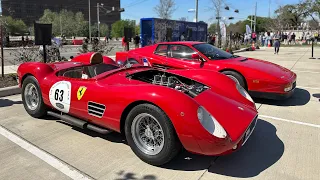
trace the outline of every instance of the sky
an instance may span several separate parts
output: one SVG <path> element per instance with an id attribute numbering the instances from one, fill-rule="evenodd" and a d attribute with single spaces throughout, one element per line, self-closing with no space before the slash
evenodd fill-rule
<path id="1" fill-rule="evenodd" d="M 250 15 L 254 13 L 255 4 L 257 1 L 257 16 L 263 16 L 268 17 L 269 9 L 269 0 L 222 0 L 222 7 L 229 6 L 230 10 L 227 11 L 223 8 L 221 17 L 234 17 L 234 20 L 230 20 L 227 22 L 236 22 L 240 20 L 244 20 Z M 127 19 L 136 20 L 137 23 L 139 23 L 141 18 L 158 17 L 153 8 L 158 4 L 159 4 L 159 0 L 121 0 L 121 7 L 126 10 L 121 15 L 121 19 Z M 172 19 L 178 19 L 182 17 L 186 17 L 188 21 L 193 21 L 195 14 L 188 12 L 188 9 L 195 9 L 195 0 L 175 0 L 177 10 L 173 14 Z M 209 24 L 214 23 L 215 12 L 211 8 L 213 7 L 212 0 L 199 0 L 199 21 L 203 21 Z M 271 17 L 274 13 L 273 12 L 281 5 L 298 3 L 300 0 L 271 0 L 270 6 L 271 12 Z M 239 13 L 234 13 L 235 8 L 239 10 Z"/>

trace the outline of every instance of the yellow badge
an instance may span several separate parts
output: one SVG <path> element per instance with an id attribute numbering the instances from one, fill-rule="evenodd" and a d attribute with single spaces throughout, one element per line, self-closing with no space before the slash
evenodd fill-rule
<path id="1" fill-rule="evenodd" d="M 79 88 L 77 92 L 77 96 L 78 100 L 82 100 L 81 99 L 83 96 L 87 88 L 83 86 L 79 87 Z"/>

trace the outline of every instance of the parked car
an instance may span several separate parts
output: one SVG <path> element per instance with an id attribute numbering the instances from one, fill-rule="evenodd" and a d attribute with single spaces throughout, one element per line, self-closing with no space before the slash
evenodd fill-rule
<path id="1" fill-rule="evenodd" d="M 169 69 L 207 69 L 221 72 L 233 80 L 247 90 L 252 97 L 272 99 L 285 99 L 291 97 L 294 93 L 296 83 L 297 75 L 293 72 L 279 65 L 269 62 L 252 58 L 243 57 L 231 54 L 216 47 L 210 44 L 201 42 L 195 42 L 182 41 L 178 42 L 165 42 L 129 51 L 129 52 L 118 52 L 115 60 L 129 62 L 132 64 L 141 64 L 150 65 L 153 67 Z"/>
<path id="2" fill-rule="evenodd" d="M 36 62 L 22 63 L 18 69 L 19 85 L 22 89 L 22 99 L 24 107 L 28 114 L 35 118 L 39 118 L 50 115 L 80 128 L 92 130 L 103 134 L 107 134 L 113 131 L 124 134 L 129 145 L 135 154 L 144 161 L 153 165 L 162 165 L 172 160 L 180 151 L 182 147 L 191 152 L 206 155 L 222 155 L 229 154 L 241 148 L 253 132 L 257 121 L 258 112 L 253 101 L 249 95 L 243 88 L 227 77 L 215 71 L 194 69 L 189 71 L 181 70 L 162 70 L 139 65 L 131 65 L 123 66 L 111 63 L 111 59 L 98 53 L 87 53 L 73 58 L 71 62 L 46 63 Z"/>

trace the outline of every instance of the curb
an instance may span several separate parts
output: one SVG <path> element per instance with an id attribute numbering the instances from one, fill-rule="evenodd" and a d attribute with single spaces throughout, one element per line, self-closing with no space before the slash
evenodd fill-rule
<path id="1" fill-rule="evenodd" d="M 243 49 L 232 51 L 235 53 L 247 51 L 248 48 L 241 48 Z"/>
<path id="2" fill-rule="evenodd" d="M 0 88 L 0 97 L 10 96 L 12 95 L 19 94 L 21 93 L 21 89 L 18 85 L 16 86 L 7 87 L 3 88 Z"/>

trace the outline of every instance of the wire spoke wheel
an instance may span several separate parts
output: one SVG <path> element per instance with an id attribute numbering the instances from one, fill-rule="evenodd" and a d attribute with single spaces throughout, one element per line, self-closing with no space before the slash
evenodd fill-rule
<path id="1" fill-rule="evenodd" d="M 29 109 L 32 110 L 38 109 L 37 108 L 40 102 L 40 99 L 38 91 L 34 84 L 30 83 L 28 84 L 27 84 L 24 92 L 26 104 Z"/>
<path id="2" fill-rule="evenodd" d="M 147 113 L 142 113 L 138 115 L 134 118 L 134 119 L 131 126 L 131 131 L 134 142 L 139 149 L 144 153 L 148 155 L 156 155 L 161 152 L 164 146 L 164 133 L 162 128 L 160 124 L 156 118 L 151 115 Z"/>

